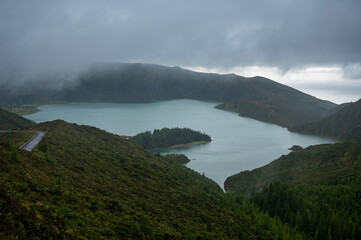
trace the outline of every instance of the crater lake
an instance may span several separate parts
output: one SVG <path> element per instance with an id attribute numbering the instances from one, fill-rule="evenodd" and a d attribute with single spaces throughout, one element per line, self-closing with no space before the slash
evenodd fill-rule
<path id="1" fill-rule="evenodd" d="M 206 144 L 159 150 L 160 154 L 179 153 L 185 154 L 191 161 L 186 166 L 216 181 L 222 188 L 224 182 L 227 177 L 245 170 L 250 170 L 263 166 L 289 152 L 288 148 L 297 145 L 304 147 L 317 144 L 334 143 L 332 139 L 322 137 L 298 134 L 290 132 L 285 128 L 251 119 L 240 117 L 235 113 L 219 110 L 213 107 L 220 103 L 191 100 L 174 100 L 151 103 L 139 104 L 95 103 L 74 104 L 44 105 L 39 107 L 40 112 L 25 117 L 38 123 L 58 119 L 62 119 L 68 122 L 93 126 L 118 135 L 133 136 L 140 132 L 168 127 L 185 127 L 211 135 L 212 141 Z"/>

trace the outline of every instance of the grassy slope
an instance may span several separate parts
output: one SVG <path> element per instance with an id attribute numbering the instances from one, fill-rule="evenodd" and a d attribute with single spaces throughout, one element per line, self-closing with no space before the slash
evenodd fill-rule
<path id="1" fill-rule="evenodd" d="M 10 144 L 10 143 L 14 146 L 18 148 L 20 147 L 33 137 L 36 134 L 29 132 L 16 132 L 8 133 L 10 132 L 6 132 L 4 133 L 0 133 L 0 142 L 1 142 L 5 144 Z"/>
<path id="2" fill-rule="evenodd" d="M 21 151 L 6 143 L 0 143 L 0 227 L 0 238 L 18 238 L 30 239 L 35 237 L 60 239 L 65 238 L 82 238 L 99 239 L 103 238 L 146 239 L 162 238 L 167 239 L 211 239 L 226 239 L 241 236 L 248 239 L 268 239 L 282 235 L 288 229 L 271 218 L 248 206 L 236 204 L 229 196 L 225 195 L 217 184 L 201 175 L 173 161 L 155 155 L 120 137 L 92 127 L 79 126 L 61 121 L 54 121 L 38 125 L 33 128 L 48 132 L 41 144 L 32 152 Z"/>
<path id="3" fill-rule="evenodd" d="M 361 98 L 359 101 L 347 105 L 340 110 L 333 114 L 318 121 L 311 123 L 303 125 L 292 127 L 289 129 L 292 131 L 309 134 L 319 135 L 324 136 L 329 136 L 344 140 L 352 140 L 361 139 Z"/>
<path id="4" fill-rule="evenodd" d="M 267 165 L 250 171 L 245 171 L 227 178 L 225 182 L 225 189 L 229 191 L 237 191 L 248 194 L 254 191 L 259 191 L 273 182 L 280 181 L 292 184 L 318 184 L 333 181 L 342 181 L 349 178 L 360 178 L 361 174 L 361 142 L 356 142 L 352 143 L 348 143 L 331 144 L 312 146 L 302 150 L 283 156 Z"/>
<path id="5" fill-rule="evenodd" d="M 36 124 L 33 121 L 26 119 L 18 115 L 5 110 L 0 108 L 0 130 L 14 129 L 26 127 Z"/>

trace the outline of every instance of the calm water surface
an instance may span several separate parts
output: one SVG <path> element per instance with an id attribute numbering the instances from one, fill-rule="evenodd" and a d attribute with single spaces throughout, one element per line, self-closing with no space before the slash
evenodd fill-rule
<path id="1" fill-rule="evenodd" d="M 140 132 L 167 127 L 185 127 L 204 132 L 211 136 L 213 141 L 206 144 L 175 149 L 162 150 L 160 154 L 177 153 L 185 154 L 192 160 L 186 166 L 206 175 L 223 187 L 223 183 L 227 177 L 244 170 L 250 170 L 260 167 L 289 152 L 288 148 L 294 145 L 305 147 L 311 145 L 335 142 L 327 138 L 292 133 L 281 127 L 247 118 L 240 117 L 235 113 L 214 109 L 216 103 L 191 100 L 174 100 L 143 104 L 123 104 L 101 103 L 54 105 L 47 105 L 38 107 L 41 111 L 26 117 L 38 123 L 51 120 L 62 119 L 68 122 L 94 126 L 119 135 L 134 135 Z"/>

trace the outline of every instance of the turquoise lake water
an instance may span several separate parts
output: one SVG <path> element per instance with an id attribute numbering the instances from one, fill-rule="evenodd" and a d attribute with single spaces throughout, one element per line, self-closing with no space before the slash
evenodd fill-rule
<path id="1" fill-rule="evenodd" d="M 83 104 L 45 105 L 38 108 L 42 111 L 25 117 L 38 123 L 58 119 L 62 119 L 68 122 L 94 126 L 115 134 L 132 136 L 140 132 L 167 127 L 185 127 L 206 133 L 211 136 L 212 142 L 205 144 L 174 149 L 167 149 L 160 151 L 161 154 L 180 153 L 186 154 L 191 161 L 186 166 L 206 175 L 223 187 L 223 183 L 227 177 L 241 171 L 254 169 L 267 164 L 282 155 L 291 152 L 287 149 L 295 144 L 304 147 L 311 145 L 336 142 L 331 139 L 321 137 L 292 133 L 281 127 L 247 118 L 240 117 L 235 113 L 215 109 L 216 103 L 191 100 L 174 100 L 142 104 L 89 103 Z"/>

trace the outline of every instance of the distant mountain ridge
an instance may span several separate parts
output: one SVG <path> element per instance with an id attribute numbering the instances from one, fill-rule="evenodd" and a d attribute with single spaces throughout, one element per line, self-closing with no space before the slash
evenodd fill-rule
<path id="1" fill-rule="evenodd" d="M 51 90 L 35 89 L 27 93 L 19 94 L 15 97 L 3 90 L 3 95 L 0 99 L 3 104 L 33 104 L 79 102 L 88 102 L 143 103 L 157 101 L 179 99 L 192 99 L 208 101 L 216 101 L 226 103 L 220 108 L 237 112 L 242 116 L 258 119 L 257 115 L 264 115 L 266 119 L 259 118 L 259 120 L 271 122 L 283 126 L 291 126 L 315 121 L 326 115 L 328 111 L 337 105 L 330 102 L 318 99 L 292 88 L 262 77 L 247 78 L 231 74 L 225 75 L 195 72 L 176 67 L 169 67 L 151 64 L 129 63 L 107 63 L 96 66 L 80 76 L 78 84 L 74 86 L 69 86 L 60 90 Z M 252 110 L 244 111 L 245 106 L 250 105 L 250 103 L 263 106 L 256 115 Z M 281 110 L 275 111 L 276 107 Z"/>
<path id="2" fill-rule="evenodd" d="M 315 122 L 298 126 L 290 127 L 289 130 L 302 133 L 309 134 L 334 137 L 343 140 L 361 140 L 361 99 L 356 102 L 348 104 L 344 106 L 338 111 L 334 113 L 329 116 Z"/>

